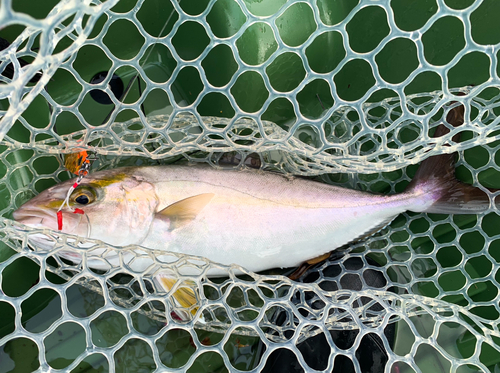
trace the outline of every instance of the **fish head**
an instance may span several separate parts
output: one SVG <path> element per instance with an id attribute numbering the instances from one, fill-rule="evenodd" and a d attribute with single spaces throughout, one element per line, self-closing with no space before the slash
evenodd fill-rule
<path id="1" fill-rule="evenodd" d="M 130 174 L 123 170 L 119 172 L 113 171 L 102 171 L 85 177 L 68 198 L 69 209 L 66 204 L 62 209 L 62 229 L 60 229 L 57 213 L 63 204 L 68 192 L 75 182 L 71 180 L 58 184 L 42 192 L 18 208 L 13 214 L 14 220 L 34 228 L 46 228 L 74 235 L 101 240 L 112 245 L 123 246 L 131 244 L 139 244 L 147 234 L 153 219 L 158 202 L 154 186 L 141 178 Z"/>

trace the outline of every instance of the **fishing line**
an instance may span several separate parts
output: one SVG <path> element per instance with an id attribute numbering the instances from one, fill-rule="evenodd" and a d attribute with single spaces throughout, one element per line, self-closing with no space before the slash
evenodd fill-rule
<path id="1" fill-rule="evenodd" d="M 91 234 L 91 226 L 90 219 L 88 215 L 89 214 L 83 214 L 83 216 L 85 216 L 87 220 L 87 234 L 86 238 L 90 238 Z"/>
<path id="2" fill-rule="evenodd" d="M 90 171 L 91 163 L 88 157 L 83 159 L 79 170 L 78 171 L 78 177 L 74 184 L 70 187 L 68 191 L 64 200 L 56 213 L 57 217 L 58 230 L 61 231 L 63 227 L 63 219 L 62 210 L 64 207 L 66 205 L 70 211 L 77 214 L 84 215 L 84 210 L 77 208 L 73 209 L 69 204 L 69 200 L 73 192 L 79 185 L 83 179 Z"/>

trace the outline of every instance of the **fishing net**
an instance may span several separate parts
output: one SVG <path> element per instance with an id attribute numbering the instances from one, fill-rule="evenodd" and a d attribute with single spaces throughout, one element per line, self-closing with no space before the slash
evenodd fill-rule
<path id="1" fill-rule="evenodd" d="M 495 0 L 350 1 L 148 0 L 70 0 L 37 2 L 2 0 L 0 4 L 0 227 L 0 371 L 46 371 L 52 368 L 68 371 L 197 371 L 454 372 L 497 371 L 500 367 L 499 294 L 500 218 L 494 206 L 499 194 L 486 188 L 500 188 L 498 119 L 500 100 L 498 50 L 500 4 Z M 217 167 L 254 168 L 316 178 L 321 181 L 374 192 L 400 193 L 413 177 L 417 163 L 432 155 L 458 151 L 457 178 L 476 185 L 490 195 L 491 209 L 480 215 L 401 214 L 387 227 L 370 238 L 335 251 L 328 260 L 308 269 L 296 282 L 286 278 L 284 269 L 256 275 L 236 266 L 223 266 L 201 258 L 135 247 L 117 248 L 56 232 L 34 230 L 11 221 L 12 212 L 36 193 L 71 177 L 60 156 L 85 150 L 97 155 L 91 171 L 129 165 L 205 162 Z M 28 245 L 28 237 L 39 232 L 50 236 L 55 245 L 50 251 Z M 449 111 L 461 104 L 465 109 L 465 123 L 457 128 L 445 123 Z M 433 129 L 442 122 L 452 130 L 442 137 L 432 138 Z M 67 261 L 69 249 L 79 260 Z M 104 270 L 88 266 L 98 260 Z M 227 275 L 213 278 L 214 269 Z M 462 133 L 458 143 L 451 136 Z M 105 259 L 112 253 L 119 261 Z"/>

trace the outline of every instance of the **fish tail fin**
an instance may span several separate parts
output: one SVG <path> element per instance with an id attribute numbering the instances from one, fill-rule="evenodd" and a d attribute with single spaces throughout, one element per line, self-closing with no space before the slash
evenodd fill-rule
<path id="1" fill-rule="evenodd" d="M 432 156 L 422 162 L 413 179 L 406 189 L 406 192 L 416 195 L 422 195 L 427 197 L 422 199 L 424 203 L 413 207 L 410 211 L 421 212 L 451 214 L 474 214 L 482 212 L 488 209 L 490 205 L 490 198 L 484 191 L 471 185 L 460 182 L 455 177 L 455 159 L 456 153 Z M 447 116 L 447 122 L 455 127 L 462 125 L 464 121 L 464 107 L 461 105 L 450 110 Z M 449 129 L 442 123 L 435 131 L 434 137 L 440 137 L 448 133 Z M 452 140 L 457 142 L 460 135 L 455 135 Z"/>

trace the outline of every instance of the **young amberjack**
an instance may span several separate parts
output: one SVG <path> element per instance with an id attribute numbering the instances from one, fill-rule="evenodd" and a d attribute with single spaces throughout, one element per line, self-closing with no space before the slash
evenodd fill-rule
<path id="1" fill-rule="evenodd" d="M 96 172 L 87 176 L 70 197 L 70 206 L 84 210 L 84 216 L 63 210 L 63 232 L 101 240 L 115 246 L 138 245 L 148 248 L 178 252 L 205 257 L 213 261 L 225 264 L 236 263 L 254 272 L 277 267 L 293 267 L 376 231 L 405 211 L 457 214 L 472 214 L 484 211 L 489 208 L 489 198 L 483 191 L 458 181 L 454 178 L 454 154 L 445 154 L 428 158 L 421 165 L 414 179 L 403 193 L 392 195 L 379 195 L 325 184 L 300 178 L 287 178 L 277 174 L 258 171 L 232 171 L 215 169 L 207 166 L 176 166 L 132 167 Z M 58 229 L 56 213 L 73 181 L 67 181 L 46 190 L 20 207 L 13 215 L 15 220 L 30 226 Z M 51 245 L 42 234 L 32 239 L 35 245 Z M 456 123 L 461 120 L 459 107 L 452 111 Z M 448 130 L 443 126 L 437 129 L 437 137 Z"/>

